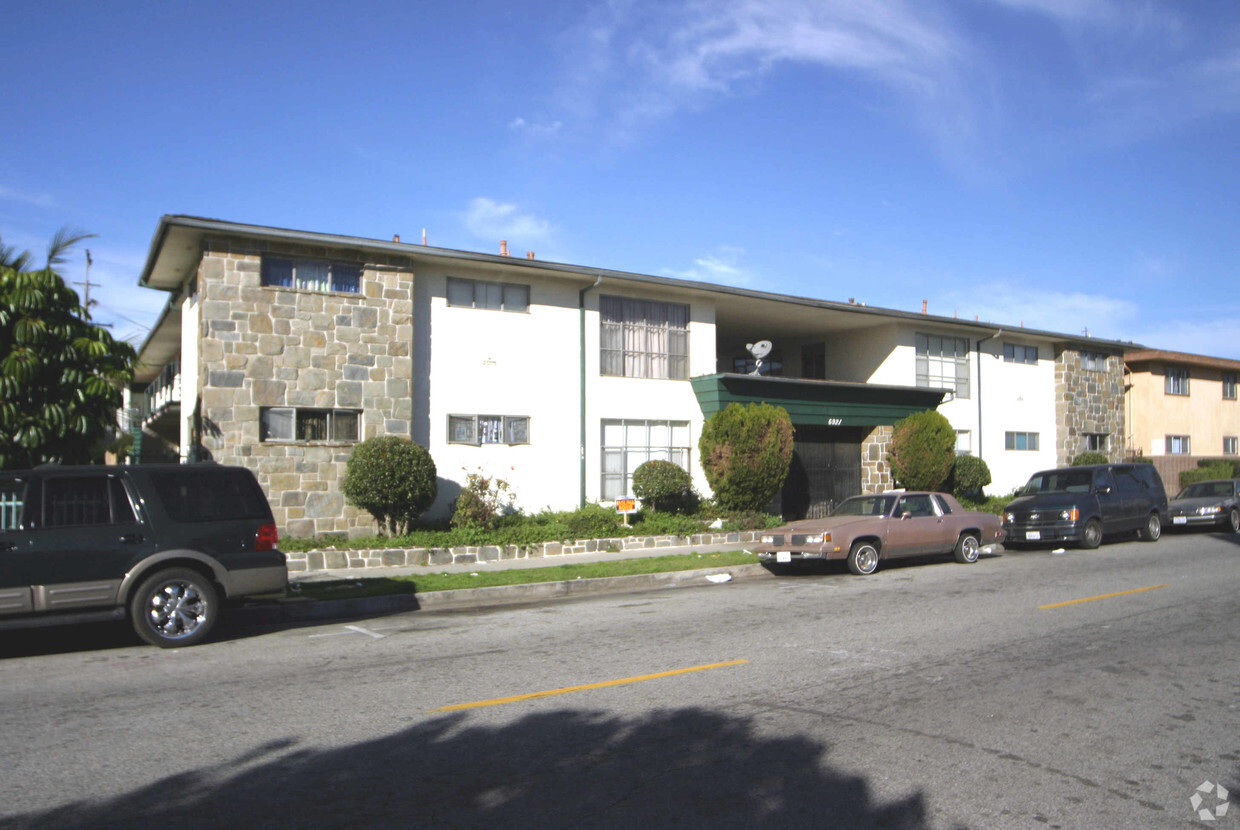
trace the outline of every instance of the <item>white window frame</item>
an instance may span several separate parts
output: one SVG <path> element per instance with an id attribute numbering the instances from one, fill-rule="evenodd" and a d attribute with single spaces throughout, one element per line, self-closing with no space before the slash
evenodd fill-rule
<path id="1" fill-rule="evenodd" d="M 356 443 L 361 440 L 362 409 L 336 409 L 317 407 L 260 407 L 260 443 L 317 444 L 341 444 Z M 310 419 L 323 415 L 325 437 L 319 438 L 300 437 L 309 426 Z M 335 433 L 350 420 L 355 424 L 351 437 L 340 437 Z"/>
<path id="2" fill-rule="evenodd" d="M 1084 445 L 1085 451 L 1104 453 L 1108 453 L 1110 449 L 1110 437 L 1109 433 L 1084 433 Z"/>
<path id="3" fill-rule="evenodd" d="M 916 385 L 921 388 L 947 389 L 954 392 L 956 398 L 970 398 L 970 352 L 968 339 L 946 335 L 917 332 L 915 336 L 916 370 Z"/>
<path id="4" fill-rule="evenodd" d="M 1191 455 L 1191 437 L 1186 435 L 1165 435 L 1165 453 L 1168 455 Z"/>
<path id="5" fill-rule="evenodd" d="M 676 464 L 686 470 L 690 470 L 692 438 L 689 421 L 622 419 L 602 419 L 600 423 L 600 497 L 603 502 L 632 496 L 632 474 L 640 464 L 650 460 L 666 460 Z"/>
<path id="6" fill-rule="evenodd" d="M 600 333 L 600 372 L 601 376 L 655 379 L 687 380 L 689 373 L 689 330 L 690 308 L 687 304 L 605 295 L 601 295 L 599 307 Z"/>
<path id="7" fill-rule="evenodd" d="M 1182 367 L 1167 367 L 1165 378 L 1165 394 L 1179 396 L 1190 396 L 1190 374 L 1189 369 Z"/>
<path id="8" fill-rule="evenodd" d="M 451 414 L 448 416 L 447 443 L 454 444 L 478 446 L 489 445 L 530 445 L 530 417 L 486 414 Z"/>
<path id="9" fill-rule="evenodd" d="M 263 255 L 260 267 L 261 272 L 260 281 L 264 287 L 331 293 L 361 294 L 364 266 L 356 263 L 293 257 Z M 276 282 L 273 276 L 278 264 L 288 266 L 287 281 L 283 276 Z"/>
<path id="10" fill-rule="evenodd" d="M 1236 436 L 1223 436 L 1223 455 L 1236 455 L 1240 454 L 1240 437 Z"/>
<path id="11" fill-rule="evenodd" d="M 956 430 L 956 442 L 955 451 L 957 455 L 972 455 L 972 435 L 971 430 Z"/>
<path id="12" fill-rule="evenodd" d="M 1082 369 L 1088 371 L 1102 371 L 1105 369 L 1107 356 L 1101 353 L 1089 352 L 1080 352 L 1080 364 Z"/>
<path id="13" fill-rule="evenodd" d="M 1040 433 L 1036 432 L 1008 431 L 1005 434 L 1005 450 L 1010 451 L 1031 452 L 1038 451 L 1040 447 Z"/>
<path id="14" fill-rule="evenodd" d="M 515 313 L 528 313 L 530 302 L 530 286 L 525 284 L 482 280 L 448 276 L 445 297 L 449 306 L 485 310 L 494 310 Z"/>
<path id="15" fill-rule="evenodd" d="M 1003 345 L 1005 362 L 1036 365 L 1039 357 L 1039 351 L 1037 346 L 1028 345 L 1005 342 Z"/>

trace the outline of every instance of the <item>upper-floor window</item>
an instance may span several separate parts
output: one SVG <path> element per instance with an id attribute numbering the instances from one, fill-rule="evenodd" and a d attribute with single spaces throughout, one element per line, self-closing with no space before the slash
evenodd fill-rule
<path id="1" fill-rule="evenodd" d="M 915 337 L 916 355 L 916 384 L 920 387 L 949 389 L 955 392 L 956 397 L 969 398 L 969 347 L 966 339 L 947 336 L 917 333 Z"/>
<path id="2" fill-rule="evenodd" d="M 1080 352 L 1080 364 L 1082 369 L 1089 371 L 1104 371 L 1106 367 L 1106 355 L 1090 352 Z"/>
<path id="3" fill-rule="evenodd" d="M 1033 432 L 1005 432 L 1005 450 L 1028 451 L 1037 451 L 1039 448 L 1039 433 Z"/>
<path id="4" fill-rule="evenodd" d="M 1240 454 L 1240 437 L 1234 436 L 1225 436 L 1223 439 L 1223 453 L 1226 455 L 1235 455 Z"/>
<path id="5" fill-rule="evenodd" d="M 0 530 L 12 530 L 17 529 L 21 520 L 25 498 L 26 484 L 22 479 L 13 479 L 0 481 Z"/>
<path id="6" fill-rule="evenodd" d="M 1222 394 L 1224 399 L 1229 400 L 1237 400 L 1237 375 L 1234 373 L 1224 373 L 1222 377 Z"/>
<path id="7" fill-rule="evenodd" d="M 517 312 L 527 312 L 529 307 L 529 286 L 526 285 L 449 277 L 447 281 L 447 299 L 450 306 Z"/>
<path id="8" fill-rule="evenodd" d="M 1038 360 L 1038 348 L 1035 346 L 1024 345 L 1009 343 L 1004 343 L 1004 358 L 1005 362 L 1013 362 L 1031 364 L 1036 364 Z"/>
<path id="9" fill-rule="evenodd" d="M 1166 369 L 1165 384 L 1165 393 L 1169 395 L 1189 395 L 1189 372 L 1188 368 L 1169 367 Z"/>
<path id="10" fill-rule="evenodd" d="M 455 443 L 476 445 L 489 444 L 529 444 L 529 416 L 473 415 L 449 415 L 449 443 Z"/>
<path id="11" fill-rule="evenodd" d="M 1191 442 L 1189 436 L 1175 435 L 1167 435 L 1165 438 L 1165 450 L 1166 454 L 1183 454 L 1187 455 L 1191 454 Z"/>
<path id="12" fill-rule="evenodd" d="M 684 380 L 688 378 L 688 331 L 689 305 L 609 296 L 603 295 L 600 299 L 600 373 L 606 376 Z"/>
<path id="13" fill-rule="evenodd" d="M 801 349 L 801 377 L 807 379 L 826 380 L 826 345 L 822 342 L 803 345 Z"/>
<path id="14" fill-rule="evenodd" d="M 972 453 L 972 435 L 970 430 L 956 430 L 956 443 L 955 450 L 957 455 L 968 455 Z"/>
<path id="15" fill-rule="evenodd" d="M 260 440 L 266 442 L 296 442 L 311 441 L 356 442 L 359 438 L 360 411 L 356 410 L 283 407 L 260 408 Z"/>
<path id="16" fill-rule="evenodd" d="M 264 286 L 291 288 L 313 291 L 355 293 L 360 293 L 362 267 L 356 264 L 320 260 L 283 258 L 264 256 L 261 265 L 261 281 Z"/>

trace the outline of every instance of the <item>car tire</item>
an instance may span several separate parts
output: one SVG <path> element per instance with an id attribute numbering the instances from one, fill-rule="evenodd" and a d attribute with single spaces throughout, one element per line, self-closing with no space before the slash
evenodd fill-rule
<path id="1" fill-rule="evenodd" d="M 1081 534 L 1080 546 L 1085 549 L 1097 549 L 1101 543 L 1102 537 L 1102 527 L 1101 522 L 1097 519 L 1090 519 L 1086 524 Z"/>
<path id="2" fill-rule="evenodd" d="M 971 564 L 978 561 L 980 554 L 980 539 L 975 535 L 970 533 L 966 533 L 961 535 L 956 544 L 954 554 L 956 563 L 967 564 Z"/>
<path id="3" fill-rule="evenodd" d="M 1162 528 L 1160 515 L 1156 512 L 1152 512 L 1147 518 L 1145 525 L 1138 531 L 1138 535 L 1141 540 L 1149 542 L 1156 541 L 1161 537 Z"/>
<path id="4" fill-rule="evenodd" d="M 1233 508 L 1229 511 L 1228 526 L 1231 532 L 1235 533 L 1240 532 L 1240 508 Z"/>
<path id="5" fill-rule="evenodd" d="M 143 581 L 131 598 L 129 608 L 131 622 L 138 636 L 148 643 L 163 648 L 187 647 L 199 643 L 207 636 L 214 625 L 219 611 L 218 595 L 210 580 L 197 571 L 187 568 L 174 568 L 157 572 Z"/>
<path id="6" fill-rule="evenodd" d="M 849 569 L 854 575 L 868 575 L 873 573 L 877 568 L 879 557 L 878 548 L 871 542 L 857 541 L 851 548 L 846 561 Z"/>

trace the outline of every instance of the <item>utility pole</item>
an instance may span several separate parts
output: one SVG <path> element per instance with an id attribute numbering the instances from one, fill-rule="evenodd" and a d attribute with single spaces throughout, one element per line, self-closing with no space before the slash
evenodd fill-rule
<path id="1" fill-rule="evenodd" d="M 90 282 L 90 268 L 93 261 L 89 249 L 85 249 L 86 263 L 86 268 L 84 281 L 80 282 L 75 282 L 72 284 L 84 286 L 84 298 L 83 307 L 86 320 L 90 320 L 90 309 L 93 303 L 90 298 L 90 291 L 91 287 L 100 287 L 102 285 Z"/>

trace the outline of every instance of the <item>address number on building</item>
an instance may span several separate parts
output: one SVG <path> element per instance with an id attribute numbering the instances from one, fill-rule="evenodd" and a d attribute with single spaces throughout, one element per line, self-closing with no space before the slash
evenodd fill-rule
<path id="1" fill-rule="evenodd" d="M 838 426 L 842 425 L 842 418 L 829 418 L 827 422 L 828 426 Z"/>

